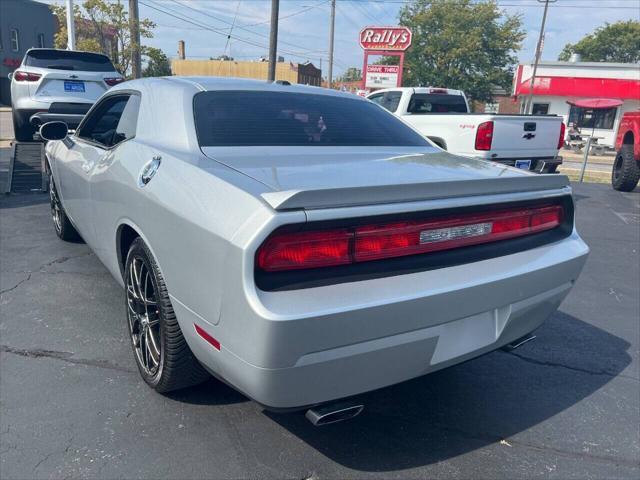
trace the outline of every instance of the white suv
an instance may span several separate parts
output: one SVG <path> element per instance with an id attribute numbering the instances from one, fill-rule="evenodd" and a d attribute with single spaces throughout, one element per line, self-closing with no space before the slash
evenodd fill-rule
<path id="1" fill-rule="evenodd" d="M 77 126 L 84 115 L 101 95 L 111 87 L 124 81 L 122 75 L 117 71 L 108 57 L 97 53 L 51 49 L 29 49 L 22 62 L 16 71 L 9 75 L 11 79 L 11 93 L 15 138 L 19 141 L 32 141 L 36 129 L 43 123 L 53 120 L 65 121 L 71 129 Z"/>

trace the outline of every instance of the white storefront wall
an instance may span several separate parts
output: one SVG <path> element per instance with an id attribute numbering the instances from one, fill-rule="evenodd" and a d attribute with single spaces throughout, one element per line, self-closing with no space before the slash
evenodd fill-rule
<path id="1" fill-rule="evenodd" d="M 593 136 L 601 137 L 597 142 L 606 146 L 613 147 L 614 145 L 618 127 L 623 114 L 632 111 L 638 111 L 640 108 L 640 100 L 625 100 L 621 106 L 617 107 L 616 115 L 612 129 L 600 129 L 596 128 L 593 132 Z M 550 96 L 541 96 L 533 95 L 533 104 L 549 104 L 548 114 L 553 114 L 562 116 L 567 127 L 568 123 L 570 109 L 570 105 L 567 103 L 568 97 Z M 585 135 L 591 135 L 592 129 L 583 128 L 581 132 Z M 579 98 L 571 97 L 571 100 L 576 100 Z"/>

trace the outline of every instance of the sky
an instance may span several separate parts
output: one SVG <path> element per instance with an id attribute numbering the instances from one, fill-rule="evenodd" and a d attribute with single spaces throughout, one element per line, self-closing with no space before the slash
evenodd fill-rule
<path id="1" fill-rule="evenodd" d="M 185 40 L 187 58 L 204 59 L 225 54 L 240 60 L 250 60 L 268 56 L 269 28 L 271 0 L 139 0 L 140 16 L 151 19 L 157 26 L 152 39 L 145 39 L 142 43 L 162 49 L 169 57 L 176 57 L 178 40 Z M 557 0 L 549 6 L 542 60 L 555 60 L 566 43 L 574 43 L 601 25 L 627 19 L 640 20 L 640 0 Z M 293 62 L 310 61 L 327 73 L 330 13 L 330 0 L 280 0 L 280 10 L 278 54 Z M 362 67 L 363 53 L 358 44 L 358 33 L 363 27 L 371 25 L 396 25 L 399 11 L 409 0 L 337 0 L 334 57 L 334 74 L 338 75 L 350 66 Z M 498 0 L 501 10 L 510 15 L 521 14 L 527 36 L 518 55 L 519 60 L 525 62 L 533 58 L 541 23 L 544 5 L 536 0 Z M 62 4 L 65 0 L 39 0 L 44 2 Z M 73 0 L 80 4 L 84 0 Z"/>

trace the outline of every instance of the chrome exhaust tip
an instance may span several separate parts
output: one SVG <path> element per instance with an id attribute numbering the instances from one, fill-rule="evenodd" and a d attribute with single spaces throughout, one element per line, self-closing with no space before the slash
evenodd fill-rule
<path id="1" fill-rule="evenodd" d="M 507 351 L 511 351 L 523 345 L 536 338 L 536 335 L 530 334 L 528 334 L 502 347 L 502 350 Z"/>
<path id="2" fill-rule="evenodd" d="M 344 404 L 330 404 L 326 405 L 323 405 L 309 409 L 304 416 L 315 426 L 320 426 L 335 423 L 353 418 L 360 414 L 364 408 L 364 405 Z"/>

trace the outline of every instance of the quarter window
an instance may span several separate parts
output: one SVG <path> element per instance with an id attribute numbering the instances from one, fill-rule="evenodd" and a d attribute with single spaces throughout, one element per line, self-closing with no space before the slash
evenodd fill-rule
<path id="1" fill-rule="evenodd" d="M 93 111 L 89 113 L 82 125 L 77 135 L 78 137 L 100 145 L 104 147 L 109 148 L 135 136 L 140 98 L 136 95 L 114 95 L 103 100 Z"/>
<path id="2" fill-rule="evenodd" d="M 19 39 L 19 31 L 16 29 L 11 29 L 10 32 L 11 48 L 12 50 L 17 52 L 20 48 Z"/>

